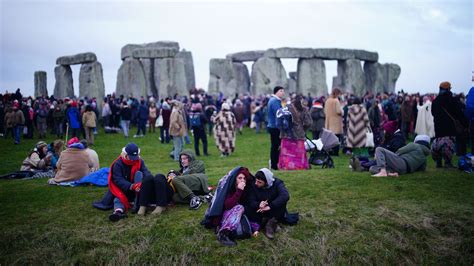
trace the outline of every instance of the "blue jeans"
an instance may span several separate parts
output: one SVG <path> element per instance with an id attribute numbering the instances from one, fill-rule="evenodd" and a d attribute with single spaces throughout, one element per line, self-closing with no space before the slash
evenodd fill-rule
<path id="1" fill-rule="evenodd" d="M 116 197 L 114 199 L 114 211 L 118 210 L 118 209 L 122 210 L 123 213 L 125 209 L 125 207 L 121 201 Z M 143 173 L 141 171 L 137 171 L 134 176 L 134 184 L 137 183 L 142 182 L 143 177 Z M 137 194 L 136 197 L 137 198 L 138 198 Z"/>
<path id="2" fill-rule="evenodd" d="M 183 139 L 183 137 L 179 136 L 173 136 L 173 142 L 174 148 L 173 152 L 174 158 L 175 161 L 179 161 L 179 154 L 182 152 L 184 144 Z"/>
<path id="3" fill-rule="evenodd" d="M 15 142 L 16 144 L 20 143 L 20 138 L 23 128 L 23 126 L 21 125 L 17 125 L 16 127 L 15 125 L 13 132 L 14 132 L 14 136 Z"/>
<path id="4" fill-rule="evenodd" d="M 123 120 L 121 121 L 121 125 L 123 132 L 124 136 L 127 137 L 129 136 L 129 132 L 130 120 Z"/>

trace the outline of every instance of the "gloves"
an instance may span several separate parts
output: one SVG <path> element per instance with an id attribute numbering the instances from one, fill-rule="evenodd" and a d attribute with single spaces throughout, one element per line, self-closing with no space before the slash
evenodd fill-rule
<path id="1" fill-rule="evenodd" d="M 135 183 L 131 185 L 131 190 L 137 192 L 139 192 L 141 188 L 142 182 L 137 182 L 139 183 Z"/>

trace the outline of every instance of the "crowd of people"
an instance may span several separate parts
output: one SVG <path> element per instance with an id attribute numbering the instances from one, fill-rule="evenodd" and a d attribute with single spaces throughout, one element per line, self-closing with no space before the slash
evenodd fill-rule
<path id="1" fill-rule="evenodd" d="M 335 133 L 340 143 L 329 151 L 332 156 L 339 156 L 340 152 L 351 155 L 350 164 L 354 171 L 367 170 L 375 176 L 395 176 L 425 170 L 427 163 L 427 156 L 431 155 L 437 167 L 454 168 L 453 155 L 466 155 L 469 140 L 472 152 L 474 145 L 474 87 L 467 96 L 452 94 L 450 82 L 441 82 L 438 94 L 367 94 L 362 97 L 353 96 L 334 88 L 329 96 L 314 97 L 291 93 L 286 97 L 285 88 L 276 86 L 272 95 L 263 96 L 238 95 L 226 98 L 221 94 L 213 97 L 200 90 L 192 90 L 189 96 L 176 96 L 158 100 L 153 96 L 139 98 L 109 95 L 99 102 L 94 98 L 57 99 L 53 97 L 23 97 L 19 89 L 14 93 L 0 95 L 0 134 L 5 138 L 12 138 L 15 144 L 19 144 L 22 138 L 36 138 L 40 139 L 22 163 L 19 171 L 8 175 L 19 177 L 49 177 L 48 184 L 55 184 L 76 180 L 99 169 L 98 155 L 92 148 L 97 141 L 98 127 L 102 126 L 105 133 L 121 134 L 128 139 L 131 125 L 137 128 L 134 138 L 156 133 L 158 127 L 160 143 L 173 143 L 170 157 L 179 163 L 179 170 L 171 170 L 166 174 L 151 174 L 140 155 L 140 148 L 131 141 L 112 164 L 108 175 L 109 190 L 101 201 L 94 203 L 95 208 L 114 210 L 109 219 L 114 222 L 126 217 L 130 208 L 139 215 L 162 213 L 170 203 L 187 203 L 191 209 L 197 209 L 207 200 L 210 204 L 202 225 L 216 229 L 218 240 L 225 245 L 235 245 L 235 238 L 252 235 L 265 227 L 265 235 L 272 239 L 279 222 L 288 222 L 287 205 L 289 194 L 282 181 L 274 177 L 272 170 L 294 170 L 310 168 L 306 155 L 305 142 L 310 132 L 312 139 L 318 139 L 324 130 Z M 258 135 L 266 129 L 270 136 L 269 169 L 263 168 L 252 175 L 246 167 L 237 167 L 221 179 L 214 194 L 210 192 L 204 165 L 196 156 L 209 156 L 207 136 L 213 136 L 221 157 L 229 157 L 236 150 L 236 137 L 243 132 L 242 127 L 252 127 Z M 49 133 L 55 135 L 57 140 L 48 145 L 44 140 Z M 194 151 L 184 149 L 185 143 L 189 144 L 193 134 Z M 284 122 L 283 117 L 291 117 L 289 124 Z"/>

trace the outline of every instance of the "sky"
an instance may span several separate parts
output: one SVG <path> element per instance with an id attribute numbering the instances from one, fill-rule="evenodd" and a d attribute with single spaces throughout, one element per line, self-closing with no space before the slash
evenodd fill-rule
<path id="1" fill-rule="evenodd" d="M 130 43 L 145 43 L 166 40 L 179 42 L 181 48 L 192 52 L 196 78 L 196 86 L 207 90 L 209 79 L 209 59 L 214 58 L 225 58 L 226 54 L 243 51 L 283 47 L 339 48 L 360 49 L 378 52 L 380 63 L 397 63 L 402 69 L 397 84 L 397 90 L 403 89 L 408 92 L 437 92 L 440 81 L 451 81 L 454 93 L 467 92 L 473 85 L 474 66 L 473 43 L 473 21 L 474 7 L 471 0 L 430 1 L 426 0 L 345 1 L 341 0 L 287 1 L 222 1 L 216 2 L 186 1 L 182 2 L 107 0 L 84 1 L 50 0 L 46 1 L 0 0 L 0 94 L 20 88 L 25 95 L 34 95 L 34 72 L 40 70 L 46 71 L 48 92 L 53 93 L 55 81 L 54 72 L 56 57 L 86 52 L 94 52 L 103 66 L 106 94 L 115 91 L 117 72 L 121 64 L 120 51 L 123 46 Z M 336 75 L 337 62 L 326 60 L 327 86 L 332 87 L 332 77 Z M 282 62 L 287 72 L 296 71 L 296 59 L 286 59 Z M 74 87 L 77 95 L 80 65 L 74 65 L 73 70 Z"/>

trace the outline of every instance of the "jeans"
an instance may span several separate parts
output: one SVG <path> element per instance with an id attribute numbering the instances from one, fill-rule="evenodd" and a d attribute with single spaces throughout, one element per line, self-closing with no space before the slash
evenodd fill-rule
<path id="1" fill-rule="evenodd" d="M 280 130 L 276 128 L 268 128 L 269 134 L 270 132 L 271 142 L 270 158 L 271 160 L 271 168 L 275 170 L 278 169 L 278 165 L 280 148 L 281 143 L 280 134 Z"/>
<path id="2" fill-rule="evenodd" d="M 125 211 L 125 207 L 121 201 L 116 197 L 114 199 L 114 211 L 118 210 L 119 208 L 123 212 Z M 142 182 L 143 177 L 143 173 L 141 171 L 137 171 L 134 176 L 134 184 Z M 137 194 L 135 198 L 136 200 L 137 198 Z"/>
<path id="3" fill-rule="evenodd" d="M 129 132 L 130 120 L 123 120 L 121 121 L 121 125 L 123 132 L 124 136 L 127 137 L 129 136 Z"/>
<path id="4" fill-rule="evenodd" d="M 166 140 L 166 143 L 169 143 L 170 141 L 169 128 L 160 127 L 160 131 L 161 143 L 164 143 Z"/>
<path id="5" fill-rule="evenodd" d="M 20 138 L 23 128 L 23 126 L 21 125 L 16 125 L 13 130 L 15 142 L 16 144 L 20 143 Z"/>
<path id="6" fill-rule="evenodd" d="M 173 152 L 174 158 L 175 161 L 179 161 L 179 154 L 182 152 L 184 144 L 183 137 L 179 136 L 173 136 L 173 144 L 174 148 Z"/>
<path id="7" fill-rule="evenodd" d="M 208 146 L 206 133 L 204 127 L 199 127 L 197 128 L 193 128 L 194 142 L 194 146 L 196 155 L 198 156 L 200 155 L 199 146 L 199 140 L 201 140 L 203 145 L 203 151 L 204 155 L 207 155 L 208 154 L 207 150 Z"/>
<path id="8" fill-rule="evenodd" d="M 138 126 L 136 135 L 140 135 L 139 133 L 141 132 L 142 135 L 146 135 L 146 124 L 147 120 L 139 119 L 138 122 Z"/>

